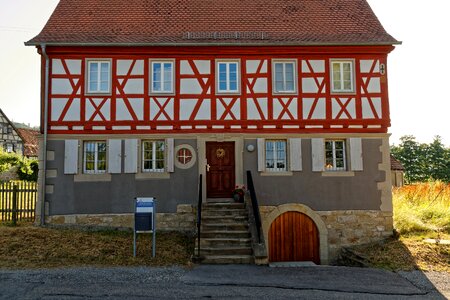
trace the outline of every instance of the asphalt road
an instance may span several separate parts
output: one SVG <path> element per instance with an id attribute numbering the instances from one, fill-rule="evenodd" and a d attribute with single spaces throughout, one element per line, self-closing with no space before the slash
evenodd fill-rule
<path id="1" fill-rule="evenodd" d="M 203 265 L 188 269 L 178 267 L 160 268 L 145 268 L 141 267 L 127 268 L 80 268 L 29 270 L 0 270 L 0 299 L 202 299 L 206 298 L 223 299 L 239 299 L 243 298 L 266 299 L 306 298 L 311 299 L 445 299 L 441 293 L 436 290 L 431 282 L 420 272 L 400 274 L 374 269 L 321 266 L 317 267 L 276 268 L 242 265 L 226 265 L 222 266 Z"/>

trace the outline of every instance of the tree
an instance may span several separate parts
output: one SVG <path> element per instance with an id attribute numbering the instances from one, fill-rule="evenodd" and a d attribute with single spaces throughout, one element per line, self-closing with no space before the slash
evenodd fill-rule
<path id="1" fill-rule="evenodd" d="M 413 135 L 408 135 L 400 138 L 400 142 L 399 146 L 391 146 L 391 152 L 403 165 L 405 169 L 405 179 L 407 183 L 416 182 L 421 182 L 429 180 L 441 180 L 445 182 L 450 182 L 450 148 L 446 148 L 442 143 L 440 136 L 435 137 L 432 143 L 428 144 L 424 143 L 418 143 Z"/>

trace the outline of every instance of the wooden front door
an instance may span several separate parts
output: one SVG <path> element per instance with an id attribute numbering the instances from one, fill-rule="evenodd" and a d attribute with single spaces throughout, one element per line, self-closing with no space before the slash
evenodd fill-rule
<path id="1" fill-rule="evenodd" d="M 235 184 L 235 155 L 234 142 L 206 142 L 207 173 L 207 198 L 231 198 L 233 189 Z"/>
<path id="2" fill-rule="evenodd" d="M 320 264 L 319 247 L 319 236 L 317 228 L 313 220 L 303 213 L 291 211 L 284 213 L 274 220 L 270 227 L 269 234 L 269 260 L 272 262 L 295 261 L 312 261 L 317 264 Z"/>

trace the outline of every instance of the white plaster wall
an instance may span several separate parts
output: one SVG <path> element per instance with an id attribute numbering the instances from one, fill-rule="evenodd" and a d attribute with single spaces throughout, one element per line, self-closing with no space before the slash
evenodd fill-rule
<path id="1" fill-rule="evenodd" d="M 316 106 L 314 111 L 312 115 L 312 119 L 325 119 L 326 115 L 326 103 L 325 98 L 319 98 Z M 303 119 L 307 119 L 310 112 L 315 99 L 313 98 L 303 98 Z"/>
<path id="2" fill-rule="evenodd" d="M 180 94 L 200 94 L 204 91 L 203 90 L 199 83 L 197 79 L 192 78 L 189 78 L 185 79 L 181 79 L 180 88 Z"/>
<path id="3" fill-rule="evenodd" d="M 375 117 L 372 111 L 369 101 L 367 97 L 362 97 L 362 117 L 368 119 L 375 118 Z M 380 118 L 382 117 L 381 100 L 382 99 L 378 97 L 374 97 L 372 98 L 371 98 L 373 105 L 377 113 Z"/>
<path id="4" fill-rule="evenodd" d="M 286 105 L 287 101 L 288 103 L 289 98 L 284 97 L 282 98 L 275 98 L 273 102 L 273 116 L 275 119 L 279 119 L 280 117 L 281 112 L 283 111 L 283 107 L 280 101 L 284 104 Z M 297 104 L 298 106 L 297 98 L 294 98 L 289 105 L 288 108 L 289 111 L 296 120 L 297 118 Z M 290 117 L 285 111 L 281 117 L 281 119 L 286 119 L 288 120 L 292 118 Z"/>
<path id="5" fill-rule="evenodd" d="M 262 119 L 258 110 L 256 106 L 255 101 L 258 103 L 264 115 L 265 120 L 268 116 L 267 109 L 267 98 L 258 98 L 254 100 L 253 98 L 247 98 L 247 118 L 250 120 L 260 120 Z"/>
<path id="6" fill-rule="evenodd" d="M 236 101 L 231 109 L 231 111 L 235 117 L 239 120 L 240 118 L 240 99 L 236 99 L 238 100 Z M 223 104 L 218 100 L 217 101 L 217 118 L 220 119 L 222 118 L 225 111 L 225 108 Z M 227 105 L 229 105 L 231 102 L 233 98 L 222 98 Z M 225 115 L 225 120 L 231 120 L 233 119 L 228 111 L 226 117 Z"/>

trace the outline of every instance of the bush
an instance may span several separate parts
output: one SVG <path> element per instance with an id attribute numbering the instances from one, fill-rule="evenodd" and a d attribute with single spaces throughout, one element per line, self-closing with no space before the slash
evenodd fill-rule
<path id="1" fill-rule="evenodd" d="M 0 173 L 8 170 L 15 166 L 19 167 L 18 168 L 17 173 L 20 180 L 31 181 L 37 182 L 38 176 L 38 169 L 39 171 L 38 161 L 26 158 L 14 153 L 7 153 L 0 149 Z"/>
<path id="2" fill-rule="evenodd" d="M 393 194 L 394 216 L 394 227 L 402 234 L 418 232 L 443 232 L 450 233 L 450 185 L 439 181 L 434 182 L 409 185 L 394 189 Z"/>

